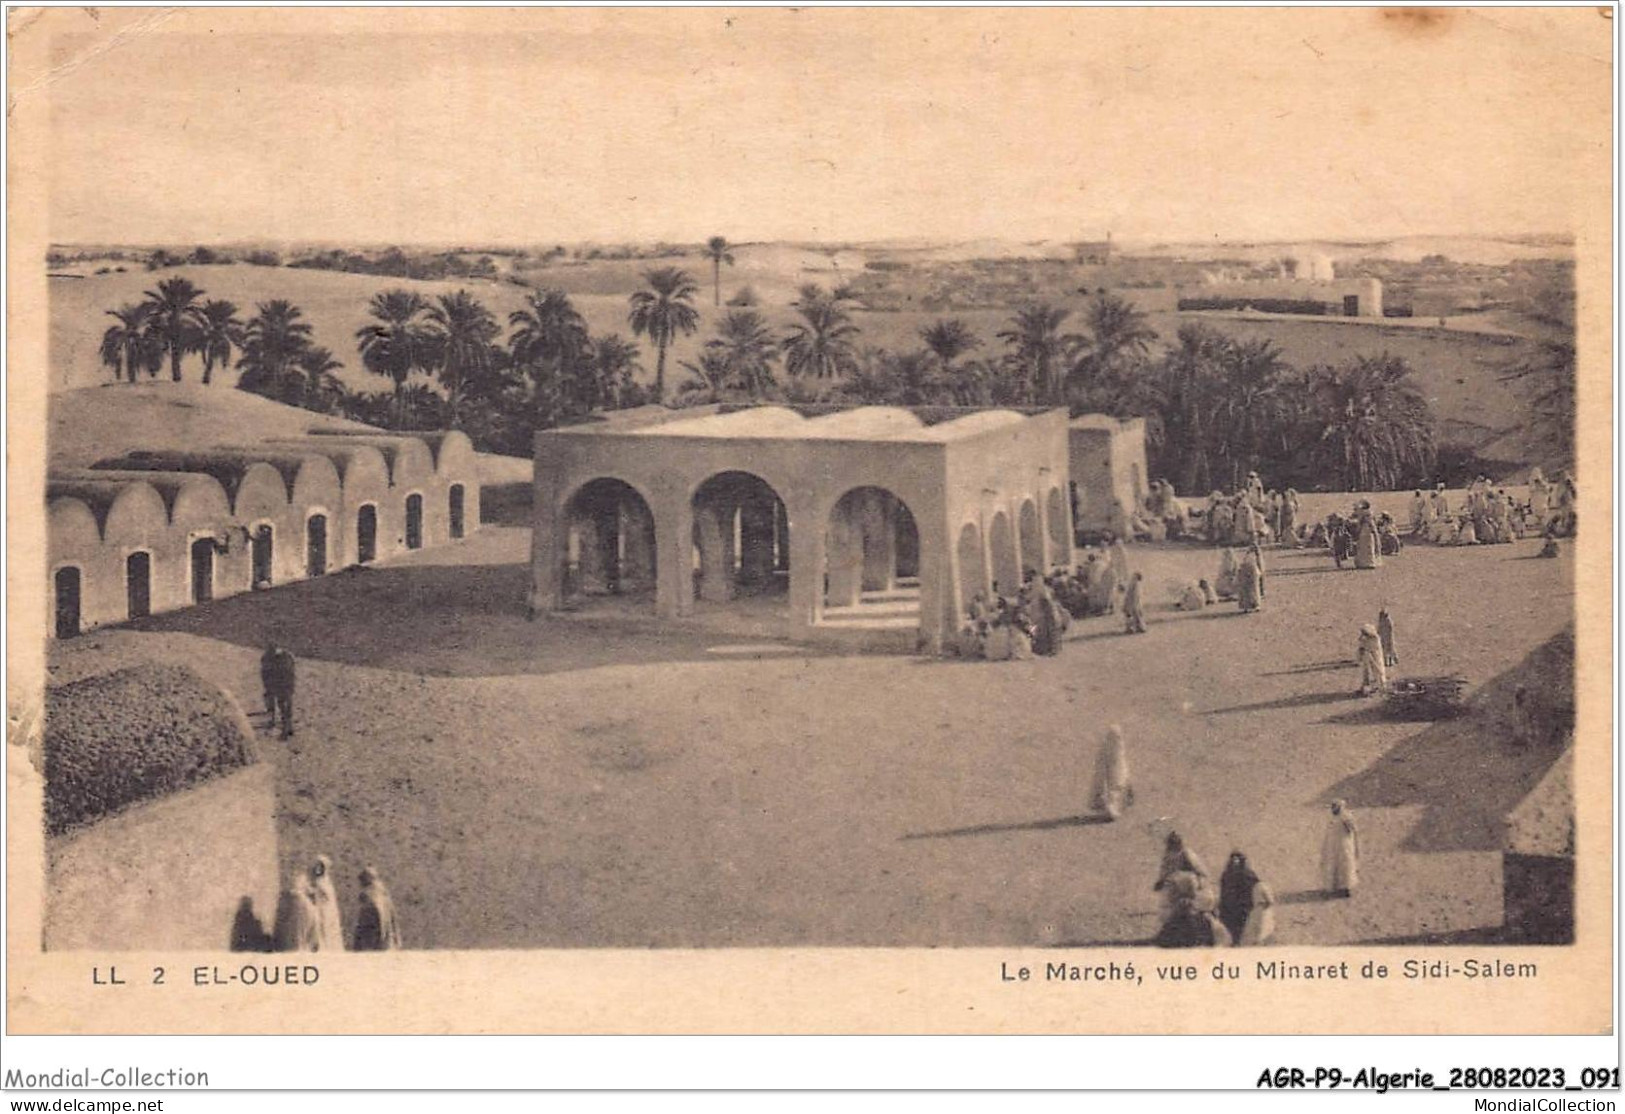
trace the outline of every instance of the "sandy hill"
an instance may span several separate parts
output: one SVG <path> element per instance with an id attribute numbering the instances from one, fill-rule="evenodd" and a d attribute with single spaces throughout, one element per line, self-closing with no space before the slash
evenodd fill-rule
<path id="1" fill-rule="evenodd" d="M 360 423 L 298 409 L 225 386 L 157 381 L 148 383 L 114 384 L 53 393 L 49 406 L 49 462 L 56 467 L 85 467 L 99 459 L 140 449 L 177 449 L 302 436 L 312 428 L 369 429 Z"/>
<path id="2" fill-rule="evenodd" d="M 83 468 L 103 458 L 136 450 L 181 449 L 301 436 L 313 429 L 373 430 L 362 423 L 291 407 L 219 384 L 175 383 L 161 380 L 134 384 L 113 384 L 56 392 L 50 396 L 48 454 L 52 467 Z M 482 477 L 487 484 L 528 482 L 532 474 L 530 460 L 481 453 Z"/>

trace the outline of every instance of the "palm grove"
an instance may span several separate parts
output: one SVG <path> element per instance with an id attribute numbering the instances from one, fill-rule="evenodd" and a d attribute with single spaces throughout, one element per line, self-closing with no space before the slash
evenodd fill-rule
<path id="1" fill-rule="evenodd" d="M 790 306 L 796 318 L 788 328 L 775 328 L 753 307 L 726 308 L 694 359 L 668 367 L 672 343 L 700 330 L 700 284 L 681 268 L 649 269 L 628 303 L 627 329 L 647 343 L 654 365 L 653 384 L 644 386 L 643 350 L 620 334 L 593 335 L 566 293 L 535 289 L 504 326 L 479 299 L 465 290 L 430 298 L 403 288 L 374 295 L 355 341 L 360 366 L 381 379 L 384 390 L 349 391 L 334 374 L 344 365 L 329 349 L 316 345 L 299 308 L 284 299 L 259 303 L 246 321 L 233 303 L 212 299 L 185 277 L 166 278 L 140 302 L 106 312 L 117 320 L 103 335 L 100 359 L 121 380 L 168 373 L 178 383 L 186 359 L 196 357 L 204 383 L 235 364 L 240 388 L 281 402 L 398 429 L 461 427 L 482 450 L 528 456 L 533 432 L 609 410 L 662 401 L 679 406 L 767 401 L 959 406 L 1036 405 L 1145 418 L 1153 466 L 1185 493 L 1236 488 L 1250 470 L 1304 489 L 1376 490 L 1410 486 L 1429 480 L 1436 464 L 1432 417 L 1403 359 L 1365 356 L 1334 366 L 1292 368 L 1269 340 L 1237 340 L 1203 323 L 1186 323 L 1168 343 L 1131 303 L 1103 291 L 1076 308 L 1042 303 L 1021 307 L 991 339 L 979 336 L 959 318 L 941 318 L 920 330 L 917 345 L 902 352 L 866 345 L 853 315 L 858 306 L 848 289 L 803 286 Z M 732 257 L 712 249 L 715 268 Z"/>

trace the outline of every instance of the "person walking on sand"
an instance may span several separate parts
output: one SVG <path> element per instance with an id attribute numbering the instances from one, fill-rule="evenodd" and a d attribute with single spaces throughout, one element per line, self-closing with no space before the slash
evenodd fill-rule
<path id="1" fill-rule="evenodd" d="M 281 739 L 289 739 L 293 734 L 293 706 L 296 667 L 293 653 L 274 642 L 268 643 L 260 660 L 260 670 L 267 714 L 270 718 L 270 726 L 275 727 L 279 717 L 281 722 Z"/>
<path id="2" fill-rule="evenodd" d="M 1357 826 L 1343 799 L 1332 802 L 1330 809 L 1331 814 L 1324 832 L 1321 849 L 1321 872 L 1323 889 L 1334 898 L 1350 898 L 1359 881 L 1359 843 Z"/>
<path id="3" fill-rule="evenodd" d="M 1263 578 L 1255 552 L 1250 549 L 1243 555 L 1237 574 L 1237 601 L 1239 611 L 1245 613 L 1257 612 L 1261 607 Z"/>
<path id="4" fill-rule="evenodd" d="M 1382 649 L 1383 661 L 1385 668 L 1392 668 L 1398 665 L 1398 660 L 1394 639 L 1394 626 L 1390 614 L 1386 608 L 1380 608 L 1378 617 L 1377 629 Z"/>
<path id="5" fill-rule="evenodd" d="M 359 878 L 361 888 L 352 947 L 353 951 L 374 951 L 399 950 L 402 946 L 401 935 L 392 899 L 375 867 L 367 866 L 361 872 Z"/>
<path id="6" fill-rule="evenodd" d="M 1271 942 L 1275 932 L 1275 896 L 1266 883 L 1259 881 L 1253 886 L 1252 907 L 1242 932 L 1237 939 L 1237 946 L 1262 946 Z"/>
<path id="7" fill-rule="evenodd" d="M 1367 624 L 1362 626 L 1357 645 L 1357 656 L 1361 669 L 1361 684 L 1358 695 L 1365 696 L 1386 691 L 1387 679 L 1380 635 L 1375 625 Z"/>
<path id="8" fill-rule="evenodd" d="M 1113 821 L 1117 820 L 1127 806 L 1132 805 L 1134 797 L 1121 726 L 1114 724 L 1109 726 L 1097 754 L 1090 797 L 1091 809 Z"/>
<path id="9" fill-rule="evenodd" d="M 1221 876 L 1219 884 L 1218 915 L 1233 939 L 1240 939 L 1254 907 L 1254 891 L 1260 880 L 1249 864 L 1245 855 L 1239 851 L 1233 851 Z"/>
<path id="10" fill-rule="evenodd" d="M 1125 620 L 1125 633 L 1146 633 L 1147 627 L 1143 611 L 1142 589 L 1143 574 L 1135 571 L 1129 580 L 1123 603 L 1123 612 Z"/>
<path id="11" fill-rule="evenodd" d="M 289 875 L 286 886 L 279 897 L 272 937 L 272 949 L 277 952 L 312 952 L 320 950 L 318 916 L 311 897 L 308 876 L 303 871 L 296 871 Z"/>
<path id="12" fill-rule="evenodd" d="M 343 950 L 344 937 L 338 901 L 332 878 L 332 861 L 327 855 L 318 855 L 308 870 L 308 890 L 315 913 L 316 927 L 316 950 Z"/>

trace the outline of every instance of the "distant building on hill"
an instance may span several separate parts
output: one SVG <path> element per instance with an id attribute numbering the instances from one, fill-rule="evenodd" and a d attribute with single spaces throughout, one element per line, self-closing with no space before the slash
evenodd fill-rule
<path id="1" fill-rule="evenodd" d="M 1325 274 L 1326 278 L 1294 277 L 1238 281 L 1217 281 L 1178 289 L 1178 308 L 1183 311 L 1218 310 L 1255 310 L 1259 312 L 1299 314 L 1314 316 L 1380 318 L 1384 316 L 1381 281 L 1373 277 L 1334 279 L 1332 262 L 1324 259 L 1323 263 L 1298 264 L 1296 274 Z"/>
<path id="2" fill-rule="evenodd" d="M 1104 241 L 1079 242 L 1072 244 L 1075 262 L 1094 265 L 1111 263 L 1114 249 L 1110 236 Z"/>

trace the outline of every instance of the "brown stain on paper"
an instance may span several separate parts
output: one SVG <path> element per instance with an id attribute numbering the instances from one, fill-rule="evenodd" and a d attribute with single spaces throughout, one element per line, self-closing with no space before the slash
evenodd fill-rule
<path id="1" fill-rule="evenodd" d="M 1433 38 L 1448 33 L 1460 15 L 1458 9 L 1435 7 L 1393 7 L 1380 9 L 1378 15 L 1382 27 L 1407 38 Z"/>

